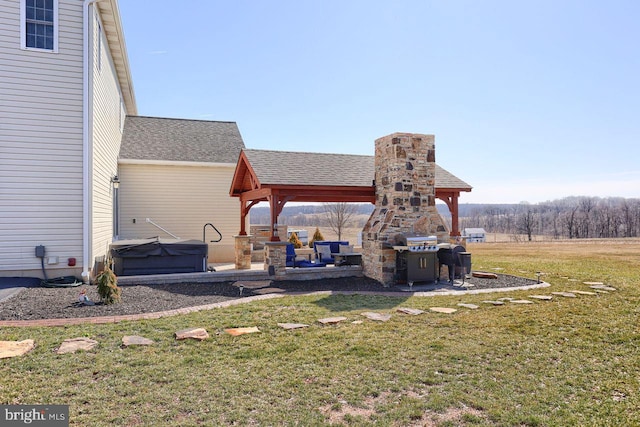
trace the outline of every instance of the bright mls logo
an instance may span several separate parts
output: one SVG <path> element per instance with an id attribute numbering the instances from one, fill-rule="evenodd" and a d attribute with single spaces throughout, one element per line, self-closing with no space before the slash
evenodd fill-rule
<path id="1" fill-rule="evenodd" d="M 9 427 L 12 426 L 22 426 L 26 425 L 46 427 L 69 427 L 69 405 L 0 405 L 0 425 Z"/>

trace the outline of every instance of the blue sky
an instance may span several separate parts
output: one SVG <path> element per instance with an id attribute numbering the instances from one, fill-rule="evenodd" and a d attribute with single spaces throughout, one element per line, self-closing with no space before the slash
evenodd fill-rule
<path id="1" fill-rule="evenodd" d="M 633 0 L 440 1 L 420 0 L 301 0 L 291 1 L 225 0 L 153 1 L 119 0 L 139 115 L 237 122 L 247 148 L 373 155 L 375 139 L 396 132 L 435 134 L 437 163 L 474 187 L 472 192 L 463 194 L 459 203 L 535 203 L 569 196 L 640 197 L 640 2 Z"/>

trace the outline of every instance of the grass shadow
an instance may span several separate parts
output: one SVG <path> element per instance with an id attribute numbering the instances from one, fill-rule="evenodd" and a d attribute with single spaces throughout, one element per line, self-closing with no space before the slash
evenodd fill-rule
<path id="1" fill-rule="evenodd" d="M 348 293 L 340 292 L 336 292 L 314 301 L 314 304 L 329 311 L 336 312 L 366 310 L 387 310 L 396 308 L 402 306 L 403 303 L 408 300 L 411 294 L 406 297 L 374 295 L 358 292 Z"/>

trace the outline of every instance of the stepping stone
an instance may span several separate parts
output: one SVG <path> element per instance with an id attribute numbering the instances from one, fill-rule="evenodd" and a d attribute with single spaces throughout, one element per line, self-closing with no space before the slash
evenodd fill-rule
<path id="1" fill-rule="evenodd" d="M 122 339 L 123 346 L 127 347 L 130 346 L 136 345 L 145 346 L 154 344 L 154 341 L 148 339 L 141 336 L 124 336 Z"/>
<path id="2" fill-rule="evenodd" d="M 347 318 L 345 317 L 330 317 L 328 318 L 318 319 L 318 323 L 319 322 L 323 324 L 334 324 L 347 320 Z"/>
<path id="3" fill-rule="evenodd" d="M 22 341 L 0 341 L 0 359 L 21 356 L 27 353 L 32 350 L 35 346 L 35 341 L 31 339 L 27 339 Z"/>
<path id="4" fill-rule="evenodd" d="M 499 277 L 497 275 L 493 273 L 481 272 L 474 272 L 476 271 L 472 272 L 472 276 L 477 278 L 496 279 Z"/>
<path id="5" fill-rule="evenodd" d="M 391 319 L 391 315 L 389 314 L 370 312 L 363 312 L 365 313 L 361 313 L 361 315 L 371 320 L 385 322 Z"/>
<path id="6" fill-rule="evenodd" d="M 595 292 L 586 291 L 578 290 L 572 290 L 569 292 L 576 294 L 585 295 L 589 295 L 593 296 L 598 294 Z"/>
<path id="7" fill-rule="evenodd" d="M 616 291 L 617 289 L 613 287 L 604 285 L 601 283 L 599 284 L 591 285 L 590 288 L 598 290 L 612 291 Z"/>
<path id="8" fill-rule="evenodd" d="M 550 292 L 554 295 L 561 296 L 569 298 L 576 298 L 576 296 L 574 293 L 568 292 Z"/>
<path id="9" fill-rule="evenodd" d="M 419 309 L 408 308 L 400 307 L 402 308 L 398 308 L 397 311 L 398 312 L 411 315 L 419 315 L 424 313 L 424 311 Z"/>
<path id="10" fill-rule="evenodd" d="M 458 303 L 457 306 L 458 306 L 470 309 L 478 309 L 479 307 L 478 305 L 467 303 Z"/>
<path id="11" fill-rule="evenodd" d="M 225 329 L 224 331 L 229 334 L 233 336 L 237 336 L 252 333 L 256 333 L 261 331 L 256 327 L 242 327 L 240 328 L 233 328 Z"/>
<path id="12" fill-rule="evenodd" d="M 98 342 L 94 340 L 84 337 L 78 337 L 80 338 L 65 339 L 56 352 L 58 354 L 74 353 L 79 350 L 87 351 L 92 349 L 97 346 Z"/>
<path id="13" fill-rule="evenodd" d="M 533 304 L 533 302 L 528 300 L 522 299 L 519 300 L 515 299 L 513 300 L 511 300 L 510 303 L 515 304 Z"/>
<path id="14" fill-rule="evenodd" d="M 597 293 L 606 294 L 610 293 L 608 291 L 600 289 L 595 289 L 596 294 Z"/>
<path id="15" fill-rule="evenodd" d="M 180 330 L 174 333 L 177 340 L 182 340 L 191 338 L 192 339 L 200 340 L 201 341 L 209 338 L 208 332 L 203 328 L 187 328 L 189 329 Z"/>
<path id="16" fill-rule="evenodd" d="M 359 325 L 365 323 L 361 320 L 354 320 L 356 321 L 352 321 L 351 323 L 357 325 Z"/>
<path id="17" fill-rule="evenodd" d="M 256 294 L 262 295 L 276 293 L 283 293 L 287 291 L 285 290 L 280 288 L 274 287 L 269 287 L 265 288 L 262 288 L 252 291 Z"/>
<path id="18" fill-rule="evenodd" d="M 256 289 L 268 287 L 271 285 L 272 281 L 270 280 L 265 280 L 261 281 L 238 281 L 233 284 L 233 286 L 240 287 L 248 288 L 249 289 Z"/>
<path id="19" fill-rule="evenodd" d="M 596 282 L 590 281 L 586 281 L 582 283 L 586 285 L 600 286 L 602 286 L 605 284 L 602 282 Z"/>
<path id="20" fill-rule="evenodd" d="M 513 299 L 515 298 L 507 297 L 501 297 L 503 298 L 499 298 L 498 301 L 507 301 L 507 302 L 515 300 Z"/>
<path id="21" fill-rule="evenodd" d="M 295 323 L 277 323 L 279 324 L 276 324 L 282 328 L 289 330 L 296 329 L 305 328 L 309 326 L 310 325 L 305 324 Z"/>
<path id="22" fill-rule="evenodd" d="M 456 313 L 457 309 L 444 307 L 443 307 L 430 307 L 429 310 L 433 312 L 448 314 Z"/>
<path id="23" fill-rule="evenodd" d="M 495 305 L 495 306 L 504 305 L 504 301 L 496 301 L 486 300 L 481 302 L 485 303 Z"/>
<path id="24" fill-rule="evenodd" d="M 549 295 L 530 295 L 529 297 L 534 299 L 541 300 L 546 300 L 548 301 L 553 299 L 553 296 Z"/>

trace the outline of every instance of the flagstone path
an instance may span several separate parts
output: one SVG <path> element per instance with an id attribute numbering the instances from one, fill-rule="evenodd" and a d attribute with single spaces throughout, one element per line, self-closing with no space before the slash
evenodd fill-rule
<path id="1" fill-rule="evenodd" d="M 74 353 L 81 350 L 84 351 L 92 350 L 94 348 L 98 345 L 98 341 L 83 337 L 79 337 L 77 338 L 65 339 L 61 345 L 57 350 L 56 353 L 59 354 Z"/>
<path id="2" fill-rule="evenodd" d="M 202 341 L 210 337 L 206 329 L 199 327 L 195 328 L 191 328 L 180 330 L 175 333 L 175 338 L 178 340 L 193 339 Z"/>
<path id="3" fill-rule="evenodd" d="M 225 329 L 225 332 L 229 334 L 229 335 L 236 336 L 253 333 L 257 333 L 261 331 L 256 327 L 241 327 L 239 328 L 233 328 Z"/>
<path id="4" fill-rule="evenodd" d="M 582 282 L 594 291 L 577 290 L 567 291 L 555 291 L 548 295 L 530 295 L 529 298 L 539 301 L 552 301 L 557 296 L 573 299 L 578 299 L 578 295 L 586 297 L 594 297 L 616 291 L 616 288 L 600 282 Z M 0 341 L 0 359 L 26 355 L 35 347 L 35 342 L 31 338 L 20 341 Z M 64 340 L 56 350 L 57 354 L 75 353 L 77 351 L 91 351 L 99 345 L 98 341 L 85 337 L 78 337 Z M 194 327 L 175 331 L 175 340 L 193 339 L 202 341 L 211 337 L 204 327 Z M 498 306 L 503 306 L 507 304 L 535 304 L 534 301 L 509 297 L 503 297 L 496 300 L 486 300 L 482 303 Z M 138 345 L 151 345 L 155 342 L 144 337 L 127 335 L 122 338 L 123 347 Z M 234 336 L 261 332 L 257 326 L 223 329 L 228 334 Z M 364 312 L 360 314 L 368 320 L 386 322 L 392 319 L 392 314 L 377 312 Z M 336 325 L 349 319 L 343 316 L 316 319 L 321 325 Z M 424 310 L 407 307 L 396 308 L 397 313 L 415 316 L 425 314 Z M 451 307 L 430 307 L 429 311 L 433 313 L 453 315 L 459 310 Z M 286 330 L 293 330 L 311 327 L 307 324 L 297 323 L 278 323 L 277 325 Z M 246 298 L 238 301 L 247 302 L 278 296 L 270 294 L 262 296 Z M 479 305 L 461 302 L 457 306 L 473 310 L 480 309 Z M 29 321 L 29 326 L 48 326 L 47 320 L 41 321 Z M 263 286 L 265 283 L 243 283 L 240 288 L 240 294 L 242 291 L 242 287 Z M 121 320 L 134 320 L 150 318 L 147 315 L 141 315 L 136 318 L 129 316 Z M 363 320 L 354 320 L 350 324 L 363 324 Z M 0 324 L 6 326 L 15 326 L 5 324 L 14 322 L 6 321 Z M 229 306 L 235 304 L 227 302 L 222 306 Z M 79 320 L 77 319 L 55 319 L 59 320 Z M 186 313 L 198 310 L 185 310 Z M 277 292 L 279 288 L 270 288 Z"/>

